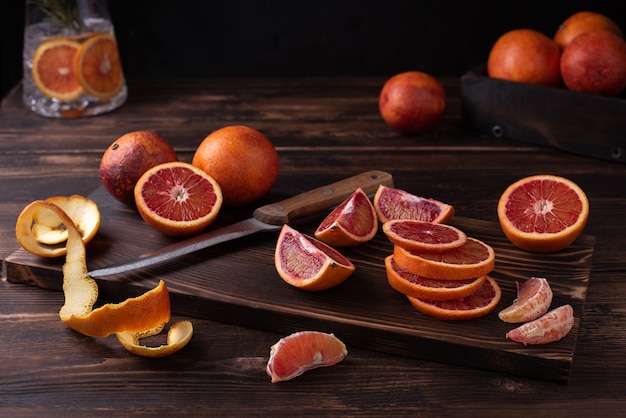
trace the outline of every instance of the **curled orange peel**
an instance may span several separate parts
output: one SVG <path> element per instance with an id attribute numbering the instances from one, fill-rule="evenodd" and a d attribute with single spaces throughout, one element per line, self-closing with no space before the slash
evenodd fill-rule
<path id="1" fill-rule="evenodd" d="M 32 226 L 36 219 L 57 217 L 53 222 L 62 223 L 67 231 L 67 243 L 64 248 L 66 259 L 63 269 L 63 287 L 65 302 L 59 313 L 61 320 L 74 330 L 88 336 L 103 338 L 115 333 L 123 347 L 134 354 L 151 357 L 162 357 L 174 353 L 187 344 L 193 333 L 192 324 L 184 320 L 183 325 L 173 324 L 168 334 L 168 343 L 159 347 L 146 347 L 139 344 L 139 338 L 159 334 L 170 319 L 170 301 L 166 284 L 161 280 L 157 287 L 137 297 L 115 304 L 109 303 L 93 309 L 98 297 L 98 287 L 96 282 L 87 275 L 86 250 L 82 235 L 68 214 L 58 206 L 50 201 L 38 200 L 27 206 L 20 215 L 16 229 L 18 235 L 22 233 L 20 243 L 37 246 L 41 245 L 32 234 Z M 42 210 L 46 214 L 41 216 Z"/>

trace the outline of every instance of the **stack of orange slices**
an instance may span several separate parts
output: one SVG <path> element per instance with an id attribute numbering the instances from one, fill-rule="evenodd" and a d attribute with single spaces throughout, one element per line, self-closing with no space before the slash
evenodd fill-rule
<path id="1" fill-rule="evenodd" d="M 389 284 L 396 290 L 407 296 L 412 306 L 430 316 L 450 320 L 465 320 L 485 316 L 497 306 L 501 296 L 501 291 L 496 281 L 488 275 L 493 270 L 495 263 L 495 254 L 493 249 L 484 242 L 468 236 L 462 231 L 450 225 L 410 219 L 398 219 L 384 223 L 383 231 L 394 246 L 394 252 L 385 259 L 385 266 Z"/>
<path id="2" fill-rule="evenodd" d="M 33 81 L 36 86 L 44 95 L 58 100 L 71 101 L 86 93 L 103 100 L 107 100 L 116 95 L 123 89 L 125 82 L 115 36 L 108 33 L 98 33 L 76 38 L 70 38 L 62 37 L 49 39 L 41 44 L 34 53 L 32 60 L 32 71 Z"/>

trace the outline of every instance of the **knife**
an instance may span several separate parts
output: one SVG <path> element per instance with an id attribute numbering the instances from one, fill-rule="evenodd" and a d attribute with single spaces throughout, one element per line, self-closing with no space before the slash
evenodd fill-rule
<path id="1" fill-rule="evenodd" d="M 93 270 L 86 274 L 91 277 L 99 277 L 118 274 L 147 267 L 159 263 L 212 246 L 258 232 L 265 231 L 278 231 L 285 224 L 303 220 L 341 203 L 353 193 L 359 186 L 368 195 L 375 193 L 380 185 L 393 187 L 393 179 L 390 173 L 377 170 L 372 170 L 345 179 L 280 201 L 257 208 L 251 218 L 209 231 L 142 255 L 136 259 L 112 266 Z"/>

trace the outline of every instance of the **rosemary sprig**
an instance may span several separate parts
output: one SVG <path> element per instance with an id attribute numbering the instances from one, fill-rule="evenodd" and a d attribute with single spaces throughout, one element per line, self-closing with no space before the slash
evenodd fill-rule
<path id="1" fill-rule="evenodd" d="M 79 17 L 78 11 L 74 0 L 27 0 L 27 3 L 38 6 L 44 15 L 44 19 L 49 22 L 59 26 L 70 28 L 76 31 L 80 31 L 84 28 L 83 23 Z"/>

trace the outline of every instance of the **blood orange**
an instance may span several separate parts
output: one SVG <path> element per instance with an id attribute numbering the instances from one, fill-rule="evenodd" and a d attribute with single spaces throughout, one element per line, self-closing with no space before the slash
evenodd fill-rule
<path id="1" fill-rule="evenodd" d="M 42 43 L 35 52 L 32 59 L 32 72 L 33 80 L 38 89 L 46 96 L 57 99 L 67 101 L 71 101 L 79 97 L 84 91 L 75 72 L 74 59 L 81 45 L 77 42 L 72 40 L 61 38 L 55 38 Z"/>
<path id="2" fill-rule="evenodd" d="M 380 222 L 384 223 L 396 219 L 411 219 L 437 223 L 443 223 L 450 219 L 454 213 L 454 207 L 444 203 L 433 199 L 429 199 L 411 194 L 403 190 L 381 185 L 378 189 L 374 197 L 374 206 Z"/>
<path id="3" fill-rule="evenodd" d="M 385 259 L 385 265 L 388 281 L 392 288 L 403 294 L 424 300 L 441 301 L 464 298 L 473 294 L 481 288 L 485 280 L 486 276 L 482 276 L 478 278 L 465 280 L 442 280 L 425 278 L 414 274 L 403 269 L 395 262 L 392 254 Z"/>
<path id="4" fill-rule="evenodd" d="M 378 220 L 373 206 L 368 197 L 362 189 L 358 188 L 353 194 L 331 212 L 322 222 L 314 233 L 315 237 L 329 245 L 338 247 L 359 245 L 370 240 L 376 235 L 378 229 Z"/>
<path id="5" fill-rule="evenodd" d="M 222 196 L 220 188 L 216 181 L 202 170 L 184 162 L 171 162 L 158 165 L 145 172 L 138 181 L 134 191 L 138 211 L 147 224 L 165 234 L 173 236 L 185 236 L 194 234 L 204 229 L 215 220 L 222 205 Z"/>
<path id="6" fill-rule="evenodd" d="M 108 99 L 114 96 L 121 91 L 125 84 L 124 77 L 115 37 L 111 34 L 98 34 L 86 40 L 80 47 L 76 54 L 75 62 L 75 66 L 79 81 L 88 93 L 100 99 Z"/>
<path id="7" fill-rule="evenodd" d="M 348 259 L 328 245 L 312 237 L 302 234 L 288 225 L 284 225 L 279 236 L 275 251 L 274 261 L 278 273 L 285 282 L 300 289 L 314 291 L 325 290 L 338 285 L 348 278 L 354 272 L 355 267 Z"/>
<path id="8" fill-rule="evenodd" d="M 565 337 L 573 327 L 574 321 L 573 308 L 569 305 L 564 305 L 550 311 L 534 321 L 528 322 L 508 332 L 505 337 L 514 341 L 522 343 L 525 345 L 529 344 L 533 345 L 540 344 L 545 344 L 557 341 Z"/>
<path id="9" fill-rule="evenodd" d="M 499 200 L 497 209 L 499 221 L 504 233 L 513 244 L 522 249 L 535 252 L 546 253 L 555 252 L 565 248 L 574 242 L 583 230 L 587 220 L 589 211 L 589 205 L 587 197 L 581 188 L 573 182 L 562 177 L 551 175 L 536 175 L 521 179 L 509 186 L 502 195 Z"/>
<path id="10" fill-rule="evenodd" d="M 467 297 L 453 300 L 443 301 L 429 301 L 407 296 L 413 307 L 428 315 L 442 319 L 449 320 L 465 320 L 477 318 L 487 315 L 496 307 L 501 297 L 501 289 L 495 280 L 489 276 L 486 276 L 486 280 L 478 291 Z"/>
<path id="11" fill-rule="evenodd" d="M 464 280 L 476 278 L 490 273 L 495 265 L 495 252 L 490 246 L 475 238 L 467 237 L 466 243 L 459 247 L 445 252 L 439 253 L 423 251 L 418 252 L 409 250 L 394 244 L 394 259 L 401 268 L 423 277 L 445 280 Z"/>
<path id="12" fill-rule="evenodd" d="M 518 282 L 517 297 L 513 304 L 499 312 L 498 316 L 503 322 L 513 323 L 528 322 L 536 319 L 547 312 L 552 302 L 553 293 L 547 280 L 543 278 L 532 277 L 519 286 Z"/>
<path id="13" fill-rule="evenodd" d="M 444 224 L 438 224 L 422 221 L 401 219 L 387 222 L 383 225 L 383 231 L 391 242 L 406 249 L 414 251 L 421 251 L 444 252 L 462 246 L 467 240 L 466 234 L 462 231 L 454 227 Z"/>
<path id="14" fill-rule="evenodd" d="M 330 366 L 341 362 L 347 355 L 347 349 L 343 342 L 334 335 L 315 331 L 300 331 L 281 339 L 271 347 L 269 359 L 266 368 L 266 372 L 271 378 L 273 383 L 289 380 L 300 375 L 309 370 L 320 367 Z"/>

